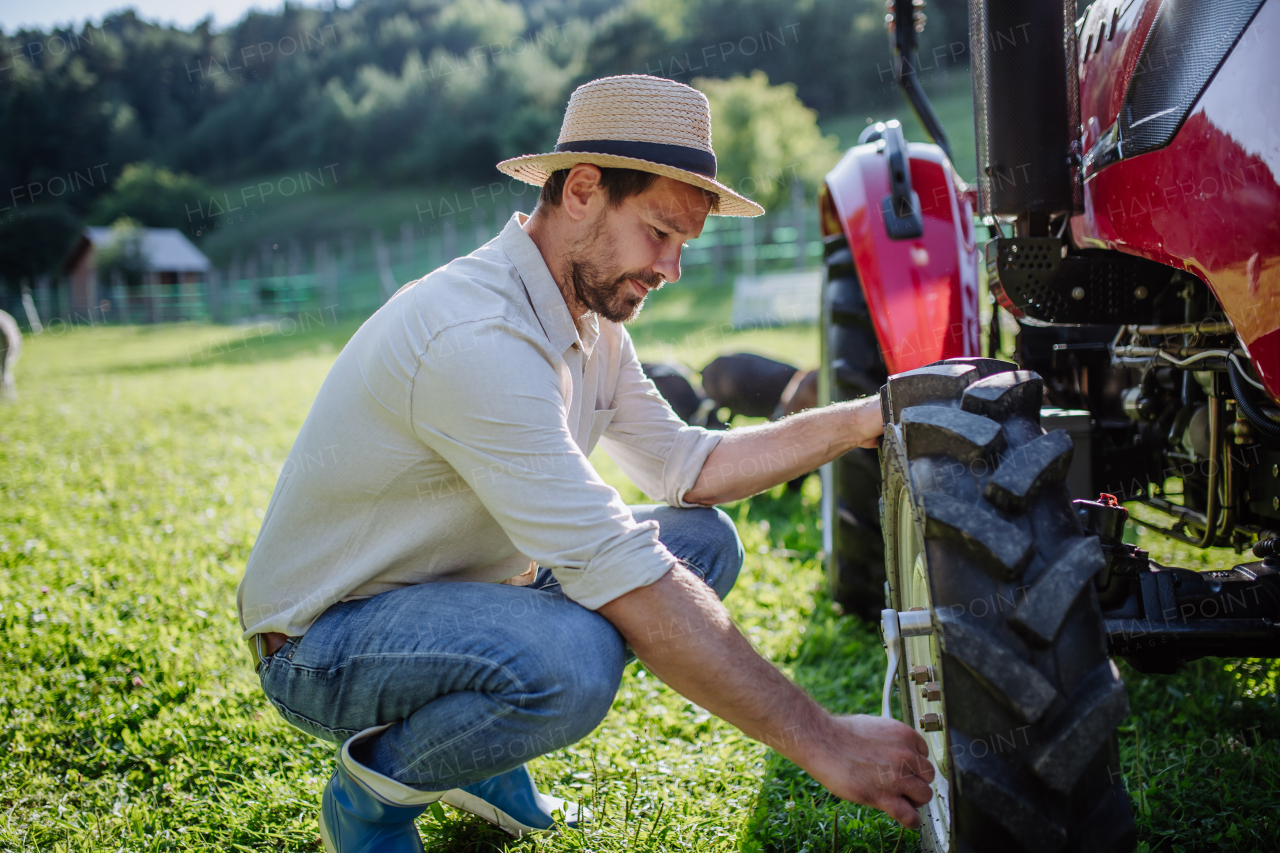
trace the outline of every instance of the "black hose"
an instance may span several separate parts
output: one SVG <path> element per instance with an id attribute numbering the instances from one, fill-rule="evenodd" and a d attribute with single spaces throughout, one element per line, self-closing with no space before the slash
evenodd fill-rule
<path id="1" fill-rule="evenodd" d="M 1253 546 L 1252 550 L 1255 556 L 1263 559 L 1276 556 L 1280 553 L 1280 541 L 1273 537 L 1259 541 Z"/>
<path id="2" fill-rule="evenodd" d="M 1239 409 L 1244 415 L 1249 424 L 1262 436 L 1271 441 L 1280 442 L 1280 425 L 1265 415 L 1252 395 L 1254 391 L 1243 378 L 1234 360 L 1229 360 L 1228 367 L 1230 384 Z"/>

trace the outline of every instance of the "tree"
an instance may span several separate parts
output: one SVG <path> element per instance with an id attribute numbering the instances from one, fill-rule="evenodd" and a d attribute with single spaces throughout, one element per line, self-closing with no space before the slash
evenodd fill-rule
<path id="1" fill-rule="evenodd" d="M 99 224 L 114 223 L 122 217 L 127 217 L 144 226 L 186 229 L 204 220 L 199 208 L 213 193 L 203 181 L 190 175 L 174 173 L 147 163 L 127 165 L 108 193 L 98 199 L 89 218 L 89 222 Z"/>
<path id="2" fill-rule="evenodd" d="M 748 77 L 738 76 L 725 80 L 698 78 L 692 84 L 706 95 L 711 105 L 713 146 L 717 155 L 719 180 L 769 209 L 786 203 L 793 180 L 800 179 L 808 195 L 815 193 L 820 181 L 838 159 L 839 153 L 836 138 L 822 135 L 817 123 L 817 113 L 801 104 L 793 84 L 770 85 L 766 73 L 757 70 Z"/>
<path id="3" fill-rule="evenodd" d="M 63 206 L 43 205 L 24 211 L 11 222 L 4 224 L 0 239 L 0 277 L 8 280 L 11 287 L 16 287 L 19 279 L 36 277 L 46 273 L 53 273 L 71 248 L 82 227 L 78 219 Z"/>
<path id="4" fill-rule="evenodd" d="M 147 261 L 143 248 L 144 229 L 135 221 L 124 216 L 111 225 L 111 238 L 96 250 L 96 267 L 100 280 L 110 282 L 117 271 L 126 286 L 141 286 L 146 271 Z"/>

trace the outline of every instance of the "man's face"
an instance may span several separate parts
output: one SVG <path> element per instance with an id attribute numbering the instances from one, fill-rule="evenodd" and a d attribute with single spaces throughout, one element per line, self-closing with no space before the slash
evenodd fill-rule
<path id="1" fill-rule="evenodd" d="M 680 273 L 680 253 L 686 241 L 700 236 L 710 206 L 702 192 L 688 184 L 661 175 L 647 191 L 627 199 L 616 209 L 608 207 L 602 190 L 600 200 L 565 259 L 564 277 L 573 289 L 576 300 L 585 308 L 610 321 L 627 323 L 636 318 L 648 292 L 660 288 L 664 282 L 678 280 Z"/>

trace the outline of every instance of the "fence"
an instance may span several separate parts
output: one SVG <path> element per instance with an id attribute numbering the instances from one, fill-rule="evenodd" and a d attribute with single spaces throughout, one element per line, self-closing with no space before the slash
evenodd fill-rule
<path id="1" fill-rule="evenodd" d="M 361 320 L 371 315 L 401 286 L 478 247 L 496 235 L 506 221 L 505 210 L 494 210 L 475 219 L 402 222 L 397 243 L 388 244 L 380 227 L 313 240 L 308 251 L 299 240 L 261 244 L 256 252 L 235 252 L 227 265 L 211 269 L 203 281 L 184 283 L 149 281 L 139 287 L 127 287 L 118 280 L 99 284 L 99 306 L 87 316 L 72 312 L 69 281 L 46 276 L 33 281 L 0 281 L 0 305 L 31 332 L 36 315 L 46 324 L 59 319 L 71 325 L 131 324 L 172 321 L 192 321 L 234 324 L 320 312 L 336 319 Z M 689 243 L 682 256 L 682 285 L 696 287 L 730 283 L 738 276 L 812 268 L 820 265 L 822 249 L 815 208 L 795 203 L 789 209 L 753 219 L 708 217 L 702 235 Z"/>

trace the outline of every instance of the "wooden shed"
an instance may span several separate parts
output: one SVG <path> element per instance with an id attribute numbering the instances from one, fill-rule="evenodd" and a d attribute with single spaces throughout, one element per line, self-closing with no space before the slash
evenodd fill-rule
<path id="1" fill-rule="evenodd" d="M 119 233 L 108 227 L 86 227 L 63 262 L 63 272 L 71 278 L 71 309 L 73 316 L 100 317 L 112 322 L 160 322 L 187 319 L 201 312 L 201 286 L 211 268 L 210 260 L 194 246 L 180 230 L 171 228 L 142 228 L 141 245 L 144 271 L 141 283 L 127 284 L 117 275 L 113 281 L 102 281 L 94 256 L 118 238 Z"/>

